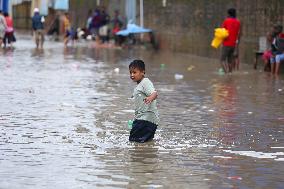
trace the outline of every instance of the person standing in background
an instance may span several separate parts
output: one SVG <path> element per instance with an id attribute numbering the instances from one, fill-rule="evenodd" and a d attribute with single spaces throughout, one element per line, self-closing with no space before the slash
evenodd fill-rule
<path id="1" fill-rule="evenodd" d="M 264 71 L 272 72 L 271 71 L 271 67 L 270 60 L 272 57 L 272 44 L 275 38 L 278 34 L 277 31 L 277 27 L 279 26 L 275 25 L 271 28 L 271 32 L 270 30 L 266 35 L 266 50 L 263 52 L 262 59 L 264 63 Z"/>
<path id="2" fill-rule="evenodd" d="M 277 25 L 276 28 L 276 34 L 277 34 L 273 39 L 271 48 L 272 50 L 272 56 L 270 60 L 271 66 L 271 74 L 277 76 L 279 73 L 280 63 L 283 62 L 284 58 L 284 33 L 282 33 L 283 29 L 283 26 L 281 25 Z"/>
<path id="3" fill-rule="evenodd" d="M 37 50 L 40 46 L 41 49 L 43 49 L 44 37 L 44 21 L 45 21 L 43 16 L 40 16 L 38 7 L 37 9 L 36 7 L 34 10 L 34 16 L 32 18 L 32 25 L 33 33 L 35 40 Z"/>
<path id="4" fill-rule="evenodd" d="M 11 48 L 13 43 L 14 42 L 16 41 L 15 35 L 14 37 L 14 33 L 13 20 L 12 19 L 6 11 L 4 14 L 7 26 L 4 39 L 4 44 L 5 48 L 8 40 L 8 44 L 10 45 Z"/>
<path id="5" fill-rule="evenodd" d="M 102 41 L 102 43 L 110 41 L 109 40 L 109 30 L 108 25 L 110 21 L 110 17 L 106 10 L 105 11 L 105 7 L 103 7 L 101 11 L 101 22 L 99 30 L 99 35 Z"/>
<path id="6" fill-rule="evenodd" d="M 88 11 L 88 15 L 86 25 L 86 31 L 89 35 L 91 33 L 92 25 L 92 20 L 93 16 L 92 18 L 93 14 L 92 16 L 93 12 L 91 9 Z"/>
<path id="7" fill-rule="evenodd" d="M 120 14 L 118 10 L 115 10 L 114 14 L 114 18 L 111 21 L 112 25 L 112 29 L 111 32 L 113 37 L 115 41 L 116 46 L 117 45 L 121 45 L 121 44 L 123 40 L 122 36 L 119 36 L 115 34 L 123 28 L 123 22 L 120 16 Z"/>
<path id="8" fill-rule="evenodd" d="M 73 45 L 76 39 L 76 33 L 75 29 L 71 27 L 70 16 L 68 12 L 65 12 L 64 15 L 63 19 L 64 35 L 64 48 L 66 48 L 70 39 L 71 39 L 72 43 L 72 45 Z"/>
<path id="9" fill-rule="evenodd" d="M 2 46 L 3 41 L 5 34 L 5 33 L 7 26 L 6 21 L 3 15 L 2 11 L 0 11 L 0 49 Z"/>
<path id="10" fill-rule="evenodd" d="M 241 24 L 239 20 L 236 17 L 236 9 L 232 8 L 231 8 L 227 10 L 228 16 L 222 23 L 222 28 L 224 28 L 227 30 L 228 30 L 229 35 L 223 42 L 222 52 L 221 57 L 221 65 L 225 73 L 232 72 L 233 67 L 235 63 L 234 56 L 234 52 L 236 47 L 239 43 L 240 39 L 241 28 Z"/>

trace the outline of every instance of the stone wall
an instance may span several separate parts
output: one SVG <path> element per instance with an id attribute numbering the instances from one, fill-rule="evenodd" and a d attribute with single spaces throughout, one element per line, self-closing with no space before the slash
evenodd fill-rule
<path id="1" fill-rule="evenodd" d="M 154 29 L 159 37 L 160 43 L 162 49 L 169 49 L 175 51 L 194 54 L 202 56 L 219 58 L 219 50 L 213 49 L 209 46 L 213 37 L 214 28 L 220 26 L 223 20 L 227 16 L 226 12 L 228 8 L 235 7 L 237 10 L 237 16 L 240 20 L 242 24 L 242 36 L 240 48 L 240 57 L 243 62 L 252 63 L 254 56 L 254 50 L 258 48 L 258 40 L 260 36 L 264 36 L 274 23 L 279 23 L 284 24 L 283 20 L 284 0 L 278 0 L 209 0 L 166 0 L 166 6 L 163 6 L 163 0 L 144 0 L 144 26 Z"/>

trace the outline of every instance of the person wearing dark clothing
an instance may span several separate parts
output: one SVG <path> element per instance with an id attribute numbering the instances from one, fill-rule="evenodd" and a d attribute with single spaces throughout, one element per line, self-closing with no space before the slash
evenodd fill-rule
<path id="1" fill-rule="evenodd" d="M 101 25 L 99 29 L 99 33 L 100 37 L 101 38 L 103 43 L 108 41 L 109 39 L 109 30 L 108 25 L 110 21 L 110 17 L 104 8 L 103 8 L 101 12 L 101 22 L 100 26 Z"/>
<path id="2" fill-rule="evenodd" d="M 32 18 L 32 26 L 34 38 L 35 38 L 36 48 L 40 48 L 39 47 L 42 49 L 43 48 L 44 38 L 44 17 L 39 14 L 39 10 L 40 9 L 36 8 L 34 10 L 34 16 Z"/>
<path id="3" fill-rule="evenodd" d="M 276 35 L 273 40 L 272 43 L 271 49 L 272 53 L 272 56 L 270 61 L 271 65 L 271 74 L 276 75 L 280 74 L 279 73 L 279 70 L 280 64 L 284 59 L 284 33 L 282 33 L 283 28 L 282 25 L 278 25 L 276 28 Z"/>
<path id="4" fill-rule="evenodd" d="M 115 14 L 113 19 L 111 20 L 112 26 L 112 32 L 111 32 L 115 40 L 115 44 L 117 45 L 121 45 L 125 39 L 125 37 L 117 35 L 115 34 L 123 28 L 123 22 L 121 18 L 118 10 L 116 10 L 114 14 Z"/>
<path id="5" fill-rule="evenodd" d="M 92 29 L 91 30 L 92 34 L 97 35 L 98 35 L 98 32 L 101 25 L 101 19 L 102 21 L 101 16 L 100 10 L 96 9 L 92 19 L 92 25 L 91 23 L 92 27 L 91 25 Z"/>
<path id="6" fill-rule="evenodd" d="M 58 38 L 60 31 L 60 22 L 59 15 L 56 15 L 55 19 L 54 20 L 51 25 L 50 29 L 49 29 L 47 34 L 50 35 L 54 35 L 55 33 Z"/>

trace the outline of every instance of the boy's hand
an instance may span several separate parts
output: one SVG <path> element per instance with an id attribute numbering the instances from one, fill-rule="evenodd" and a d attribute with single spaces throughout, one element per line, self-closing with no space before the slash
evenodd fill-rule
<path id="1" fill-rule="evenodd" d="M 158 95 L 156 91 L 154 92 L 149 96 L 144 99 L 144 101 L 146 104 L 150 104 L 152 101 L 156 99 Z"/>
<path id="2" fill-rule="evenodd" d="M 150 104 L 153 100 L 149 97 L 151 96 L 147 97 L 144 99 L 145 104 Z"/>

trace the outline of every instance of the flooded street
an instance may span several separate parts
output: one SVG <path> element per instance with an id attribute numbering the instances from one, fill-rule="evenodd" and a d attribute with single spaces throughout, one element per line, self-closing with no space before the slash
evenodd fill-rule
<path id="1" fill-rule="evenodd" d="M 182 54 L 175 54 L 167 52 L 156 52 L 149 50 L 103 49 L 89 48 L 90 44 L 80 43 L 64 50 L 63 43 L 46 41 L 43 51 L 36 50 L 30 36 L 22 36 L 15 45 L 15 49 L 0 50 L 0 103 L 0 189 L 45 188 L 203 188 L 283 188 L 284 184 L 284 105 L 284 75 L 275 78 L 264 72 L 253 70 L 251 65 L 241 64 L 241 70 L 229 75 L 218 74 L 218 61 Z M 135 84 L 129 78 L 128 66 L 130 61 L 139 58 L 146 62 L 146 76 L 152 80 L 159 93 L 158 104 L 161 122 L 156 133 L 154 141 L 142 144 L 128 142 L 129 131 L 127 121 L 133 118 L 133 103 L 130 98 Z M 183 75 L 183 79 L 175 79 L 175 74 Z"/>

